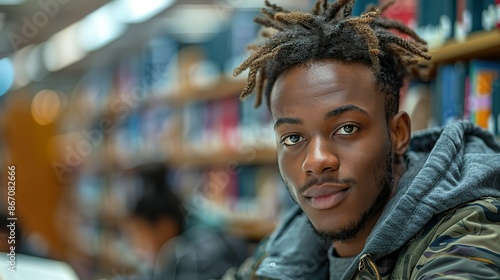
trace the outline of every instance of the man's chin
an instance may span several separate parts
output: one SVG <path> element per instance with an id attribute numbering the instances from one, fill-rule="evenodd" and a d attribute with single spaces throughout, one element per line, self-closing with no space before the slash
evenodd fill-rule
<path id="1" fill-rule="evenodd" d="M 361 230 L 363 228 L 358 225 L 360 224 L 353 223 L 343 229 L 336 229 L 328 228 L 325 226 L 315 226 L 308 218 L 308 223 L 318 238 L 321 243 L 326 247 L 330 246 L 334 242 L 345 242 L 352 239 L 356 237 Z"/>

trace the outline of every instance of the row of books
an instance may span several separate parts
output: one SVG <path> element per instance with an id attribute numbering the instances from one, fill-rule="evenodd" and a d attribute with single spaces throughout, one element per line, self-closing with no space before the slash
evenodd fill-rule
<path id="1" fill-rule="evenodd" d="M 500 6 L 500 0 L 444 0 L 440 1 L 426 0 L 415 0 L 417 9 L 416 25 L 414 27 L 419 35 L 427 41 L 431 49 L 440 47 L 449 40 L 455 40 L 462 41 L 466 39 L 469 34 L 480 31 L 488 31 L 500 27 L 500 13 L 497 11 Z"/>
<path id="2" fill-rule="evenodd" d="M 286 189 L 275 165 L 251 165 L 239 166 L 230 165 L 223 167 L 215 167 L 199 169 L 180 169 L 176 171 L 175 183 L 179 191 L 185 198 L 188 212 L 207 217 L 206 220 L 211 220 L 215 217 L 220 217 L 219 221 L 223 223 L 223 217 L 230 216 L 251 217 L 265 219 L 276 219 L 289 207 L 292 202 L 286 193 Z"/>
<path id="3" fill-rule="evenodd" d="M 72 194 L 77 202 L 74 206 L 75 213 L 79 213 L 79 218 L 71 220 L 78 222 L 82 233 L 88 233 L 82 241 L 87 241 L 83 245 L 88 254 L 98 255 L 98 249 L 92 245 L 102 227 L 119 229 L 121 223 L 130 213 L 141 196 L 157 192 L 157 188 L 168 187 L 181 198 L 186 209 L 186 215 L 211 216 L 217 216 L 222 217 L 234 215 L 268 219 L 275 219 L 287 209 L 291 202 L 281 178 L 276 164 L 250 165 L 243 165 L 229 164 L 224 166 L 201 168 L 173 168 L 164 176 L 166 184 L 161 186 L 145 185 L 146 181 L 130 172 L 115 172 L 111 174 L 103 174 L 83 173 L 79 175 Z"/>
<path id="4" fill-rule="evenodd" d="M 437 1 L 433 0 L 397 0 L 384 14 L 385 17 L 397 19 L 414 29 L 416 29 L 418 34 L 426 40 L 431 48 L 436 48 L 440 46 L 450 39 L 464 40 L 468 34 L 478 31 L 485 30 L 490 30 L 500 27 L 500 0 L 441 0 Z M 358 0 L 355 6 L 354 13 L 359 14 L 363 11 L 365 6 L 371 4 L 384 4 L 390 0 Z"/>
<path id="5" fill-rule="evenodd" d="M 165 159 L 168 155 L 167 147 L 173 148 L 173 138 L 176 136 L 171 132 L 175 125 L 175 117 L 171 108 L 163 103 L 155 106 L 145 107 L 140 110 L 131 110 L 120 119 L 120 117 L 114 120 L 114 130 L 106 136 L 110 139 L 106 143 L 110 149 L 111 159 L 124 168 L 149 161 L 160 161 Z"/>
<path id="6" fill-rule="evenodd" d="M 472 60 L 469 62 L 459 61 L 454 63 L 443 65 L 437 69 L 437 75 L 434 86 L 435 96 L 433 103 L 434 109 L 434 117 L 437 124 L 444 124 L 450 121 L 461 119 L 469 120 L 484 128 L 486 128 L 500 136 L 500 61 L 484 60 Z"/>
<path id="7" fill-rule="evenodd" d="M 95 118 L 124 105 L 134 109 L 152 97 L 167 96 L 177 93 L 187 81 L 195 85 L 207 83 L 206 81 L 216 80 L 224 74 L 232 73 L 232 69 L 240 62 L 247 53 L 246 46 L 254 40 L 259 27 L 253 23 L 252 19 L 258 11 L 242 9 L 233 11 L 229 24 L 216 34 L 204 42 L 192 43 L 183 42 L 174 36 L 168 34 L 155 37 L 148 42 L 142 52 L 130 55 L 113 64 L 101 69 L 90 71 L 83 76 L 77 88 L 77 108 L 82 118 Z M 194 46 L 198 47 L 202 52 L 186 59 L 191 60 L 198 55 L 201 59 L 189 67 L 187 72 L 183 70 L 183 65 L 187 63 L 181 55 L 182 50 L 189 49 Z"/>
<path id="8" fill-rule="evenodd" d="M 254 103 L 255 95 L 251 95 L 245 102 L 240 102 L 237 95 L 204 102 L 194 102 L 187 105 L 183 108 L 183 132 L 182 139 L 188 144 L 194 148 L 205 149 L 223 149 L 236 150 L 243 145 L 257 145 L 262 147 L 275 145 L 274 134 L 272 127 L 270 115 L 266 106 L 262 104 L 259 108 L 254 108 Z"/>

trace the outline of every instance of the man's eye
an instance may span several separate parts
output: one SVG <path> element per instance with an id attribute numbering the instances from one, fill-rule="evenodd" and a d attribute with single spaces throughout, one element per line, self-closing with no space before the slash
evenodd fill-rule
<path id="1" fill-rule="evenodd" d="M 336 134 L 344 135 L 348 135 L 353 133 L 357 131 L 359 128 L 357 126 L 351 125 L 344 125 L 346 126 L 342 126 L 339 130 L 337 130 Z"/>
<path id="2" fill-rule="evenodd" d="M 290 146 L 294 145 L 300 142 L 304 141 L 305 138 L 299 135 L 292 135 L 285 137 L 282 141 L 285 145 Z"/>

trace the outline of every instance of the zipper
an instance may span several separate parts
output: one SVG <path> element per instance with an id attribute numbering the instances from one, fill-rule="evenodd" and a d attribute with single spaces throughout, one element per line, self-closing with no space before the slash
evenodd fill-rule
<path id="1" fill-rule="evenodd" d="M 370 271 L 372 275 L 375 275 L 376 279 L 379 280 L 381 279 L 380 275 L 375 264 L 371 259 L 371 255 L 369 254 L 363 254 L 360 259 L 358 269 L 360 272 L 366 269 Z"/>
<path id="2" fill-rule="evenodd" d="M 267 252 L 260 257 L 258 258 L 253 267 L 250 276 L 250 280 L 256 280 L 257 278 L 256 272 L 262 262 L 269 254 Z"/>

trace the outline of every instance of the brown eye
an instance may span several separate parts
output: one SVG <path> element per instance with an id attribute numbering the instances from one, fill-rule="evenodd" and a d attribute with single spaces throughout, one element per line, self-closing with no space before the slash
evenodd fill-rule
<path id="1" fill-rule="evenodd" d="M 288 146 L 291 146 L 301 142 L 305 140 L 305 138 L 299 135 L 290 135 L 283 139 L 282 143 L 283 143 Z"/>
<path id="2" fill-rule="evenodd" d="M 344 125 L 338 130 L 337 130 L 336 134 L 347 135 L 351 134 L 355 132 L 359 129 L 357 126 L 351 125 Z"/>

